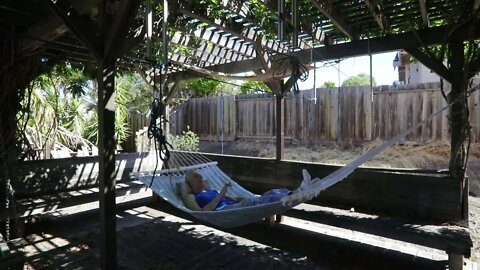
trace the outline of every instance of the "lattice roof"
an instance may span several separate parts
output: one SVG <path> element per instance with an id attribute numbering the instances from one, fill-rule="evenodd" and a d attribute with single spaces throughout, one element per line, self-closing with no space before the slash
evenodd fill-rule
<path id="1" fill-rule="evenodd" d="M 461 31 L 450 28 L 448 24 L 456 16 L 454 8 L 462 4 L 474 10 L 478 8 L 478 1 L 471 2 L 436 0 L 432 1 L 420 0 L 411 1 L 377 0 L 348 1 L 342 0 L 298 0 L 298 35 L 297 44 L 291 40 L 293 28 L 290 0 L 285 0 L 283 18 L 285 33 L 285 40 L 280 40 L 277 34 L 278 17 L 278 0 L 247 0 L 195 1 L 171 1 L 169 23 L 170 80 L 191 78 L 196 75 L 185 71 L 193 67 L 230 73 L 264 70 L 267 62 L 280 53 L 294 53 L 302 63 L 401 49 L 408 47 L 416 48 L 425 45 L 442 42 L 446 39 L 467 39 L 472 37 Z M 96 7 L 103 0 L 32 0 L 28 1 L 8 0 L 0 3 L 0 24 L 5 54 L 9 38 L 14 37 L 22 41 L 11 50 L 20 55 L 40 50 L 46 59 L 66 59 L 79 62 L 96 62 L 95 36 L 100 35 L 100 29 L 93 27 L 98 19 Z M 126 32 L 123 44 L 109 44 L 108 49 L 124 52 L 119 62 L 123 66 L 137 66 L 146 57 L 145 22 L 144 18 L 146 3 L 142 0 L 125 0 L 121 1 L 106 1 L 115 18 L 108 32 Z M 154 49 L 159 52 L 161 40 L 162 1 L 153 0 L 154 12 Z M 477 38 L 477 31 L 472 36 Z"/>

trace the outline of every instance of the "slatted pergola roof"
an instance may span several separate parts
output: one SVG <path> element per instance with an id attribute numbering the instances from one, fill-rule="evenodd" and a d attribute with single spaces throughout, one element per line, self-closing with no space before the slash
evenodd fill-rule
<path id="1" fill-rule="evenodd" d="M 434 0 L 397 1 L 389 0 L 377 1 L 373 0 L 351 1 L 300 0 L 293 4 L 291 0 L 232 0 L 212 1 L 169 1 L 168 34 L 169 62 L 169 82 L 197 77 L 198 73 L 190 71 L 192 67 L 229 74 L 251 71 L 265 70 L 269 61 L 279 54 L 293 54 L 304 64 L 313 62 L 400 49 L 416 48 L 455 39 L 467 39 L 469 34 L 477 37 L 477 33 L 465 33 L 448 25 L 456 16 L 460 16 L 454 8 L 463 5 L 471 5 L 471 9 L 479 8 L 477 2 Z M 22 54 L 40 50 L 46 59 L 58 59 L 79 62 L 95 62 L 98 57 L 95 39 L 101 31 L 95 23 L 99 20 L 97 7 L 101 0 L 82 1 L 78 0 L 37 0 L 23 1 L 7 0 L 0 3 L 0 24 L 2 41 L 12 36 L 22 40 L 22 46 L 10 49 L 11 53 Z M 107 6 L 115 16 L 107 32 L 111 41 L 122 36 L 122 42 L 110 42 L 105 50 L 117 51 L 116 55 L 121 55 L 118 64 L 125 67 L 147 66 L 142 60 L 160 59 L 163 1 L 152 0 L 153 37 L 152 41 L 153 57 L 146 56 L 147 37 L 146 17 L 147 1 L 137 0 L 107 1 Z M 278 25 L 283 25 L 283 38 L 278 35 Z M 8 45 L 4 42 L 4 54 L 9 50 Z M 298 16 L 292 16 L 292 12 L 297 7 Z M 297 36 L 294 42 L 292 36 Z"/>

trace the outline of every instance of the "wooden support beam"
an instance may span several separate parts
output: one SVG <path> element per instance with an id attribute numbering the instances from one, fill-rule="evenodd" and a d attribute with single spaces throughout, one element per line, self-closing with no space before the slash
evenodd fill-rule
<path id="1" fill-rule="evenodd" d="M 353 40 L 358 40 L 359 36 L 350 26 L 347 21 L 335 8 L 330 1 L 324 0 L 309 0 L 317 9 L 334 23 L 336 27 L 350 39 Z"/>
<path id="2" fill-rule="evenodd" d="M 462 270 L 463 268 L 463 255 L 461 254 L 448 253 L 448 269 L 453 270 Z"/>
<path id="3" fill-rule="evenodd" d="M 85 16 L 79 15 L 73 7 L 66 1 L 44 0 L 52 11 L 56 14 L 79 39 L 90 51 L 97 60 L 101 60 L 102 56 L 103 48 L 97 37 L 98 30 L 98 24 L 92 20 Z"/>
<path id="4" fill-rule="evenodd" d="M 389 23 L 385 15 L 381 12 L 380 5 L 379 6 L 376 0 L 365 0 L 365 4 L 368 8 L 371 14 L 375 20 L 378 25 L 381 29 L 383 33 L 389 33 L 391 32 L 391 28 Z"/>
<path id="5" fill-rule="evenodd" d="M 291 41 L 293 45 L 295 48 L 298 47 L 298 30 L 299 26 L 298 11 L 298 1 L 296 0 L 291 0 L 291 9 L 292 27 L 293 27 L 292 32 L 292 39 Z"/>
<path id="6" fill-rule="evenodd" d="M 442 78 L 451 83 L 452 81 L 452 75 L 451 71 L 447 69 L 444 64 L 440 61 L 431 57 L 417 48 L 405 48 L 405 49 L 409 54 L 413 56 L 423 64 L 427 67 L 429 68 Z"/>
<path id="7" fill-rule="evenodd" d="M 165 98 L 164 102 L 165 104 L 169 104 L 175 94 L 180 90 L 183 83 L 184 82 L 178 81 L 177 81 L 173 83 L 173 84 L 170 88 Z M 168 76 L 167 79 L 168 81 Z"/>
<path id="8" fill-rule="evenodd" d="M 451 64 L 452 77 L 451 80 L 451 90 L 448 96 L 450 102 L 454 102 L 451 107 L 449 116 L 450 120 L 451 140 L 451 155 L 449 165 L 449 172 L 452 177 L 462 181 L 465 176 L 464 161 L 465 155 L 463 147 L 466 139 L 466 131 L 468 122 L 467 113 L 464 102 L 464 92 L 466 87 L 467 81 L 465 81 L 464 73 L 465 55 L 463 41 L 449 43 L 451 54 L 449 57 Z"/>
<path id="9" fill-rule="evenodd" d="M 99 153 L 98 157 L 99 161 L 99 210 L 101 223 L 99 244 L 101 255 L 100 262 L 101 269 L 117 269 L 116 217 L 116 199 L 115 154 L 116 149 L 115 134 L 115 97 L 114 93 L 115 85 L 115 67 L 116 59 L 121 56 L 110 50 L 111 49 L 107 44 L 113 21 L 113 13 L 112 6 L 116 6 L 111 0 L 105 0 L 98 5 L 99 17 L 98 28 L 99 30 L 98 39 L 101 45 L 100 53 L 101 57 L 98 62 L 97 80 L 98 90 L 98 149 Z"/>
<path id="10" fill-rule="evenodd" d="M 246 60 L 219 65 L 213 66 L 206 68 L 207 70 L 219 72 L 223 72 L 227 74 L 232 74 L 246 72 L 258 69 L 262 69 L 263 67 L 256 58 L 250 60 Z M 168 82 L 180 81 L 193 79 L 202 76 L 194 71 L 181 71 L 169 74 Z"/>
<path id="11" fill-rule="evenodd" d="M 303 64 L 309 63 L 363 55 L 367 55 L 369 51 L 368 42 L 370 42 L 370 52 L 373 54 L 415 47 L 422 47 L 434 44 L 441 44 L 445 42 L 460 41 L 480 37 L 480 27 L 476 27 L 472 37 L 470 32 L 459 29 L 453 32 L 449 31 L 452 28 L 448 26 L 440 26 L 431 28 L 380 37 L 367 40 L 359 40 L 341 44 L 337 44 L 333 46 L 325 46 L 312 49 L 313 53 L 309 49 L 294 53 Z M 448 33 L 450 33 L 446 39 L 445 36 Z M 311 58 L 312 53 L 314 58 Z"/>
<path id="12" fill-rule="evenodd" d="M 114 85 L 115 69 L 114 60 L 105 60 L 99 63 L 98 76 L 98 137 L 99 159 L 99 198 L 100 203 L 101 233 L 100 245 L 101 253 L 101 263 L 102 269 L 116 269 L 116 222 L 115 211 L 116 207 L 115 198 L 116 197 L 115 190 L 116 181 L 115 176 L 115 155 L 116 145 L 114 136 L 115 132 L 115 114 Z"/>
<path id="13" fill-rule="evenodd" d="M 423 27 L 427 27 L 429 26 L 428 13 L 426 6 L 426 0 L 419 0 L 419 4 L 420 8 L 423 25 Z"/>

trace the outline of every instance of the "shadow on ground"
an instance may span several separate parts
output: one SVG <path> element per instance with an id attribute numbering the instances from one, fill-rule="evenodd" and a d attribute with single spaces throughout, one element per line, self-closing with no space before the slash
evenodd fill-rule
<path id="1" fill-rule="evenodd" d="M 202 225 L 165 203 L 156 202 L 142 207 L 119 212 L 117 222 L 118 269 L 292 269 L 353 269 L 357 270 L 368 269 L 445 269 L 446 262 L 423 259 L 381 248 L 339 239 L 334 237 L 297 229 L 282 224 L 272 229 L 262 224 L 253 224 L 225 231 Z M 59 251 L 43 255 L 32 261 L 30 265 L 31 269 L 99 269 L 99 222 L 98 215 L 89 215 L 44 221 L 28 228 L 33 233 L 49 233 L 68 240 L 71 244 Z M 155 211 L 161 215 L 151 215 Z M 176 214 L 178 218 L 168 214 Z"/>

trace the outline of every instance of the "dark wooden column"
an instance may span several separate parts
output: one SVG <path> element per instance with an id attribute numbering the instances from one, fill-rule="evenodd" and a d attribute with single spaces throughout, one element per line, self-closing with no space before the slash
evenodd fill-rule
<path id="1" fill-rule="evenodd" d="M 0 170 L 0 212 L 9 212 L 11 207 L 8 188 L 11 182 L 11 177 L 15 175 L 11 170 L 17 158 L 16 139 L 17 122 L 16 117 L 19 108 L 20 96 L 24 93 L 21 90 L 7 87 L 0 87 L 2 99 L 0 103 L 2 108 L 0 115 L 0 159 L 1 165 Z M 11 232 L 10 220 L 8 219 L 4 222 L 0 223 L 1 227 L 0 232 L 5 240 L 9 241 Z M 12 72 L 5 82 L 6 85 L 13 84 L 12 81 L 15 80 L 15 73 Z"/>
<path id="2" fill-rule="evenodd" d="M 19 59 L 15 56 L 25 53 L 17 41 L 12 39 L 7 39 L 1 48 L 10 50 L 15 48 L 15 53 L 12 54 L 8 53 L 6 59 L 0 63 L 0 102 L 0 212 L 9 212 L 13 204 L 10 199 L 9 185 L 14 183 L 16 172 L 12 169 L 17 161 L 19 152 L 17 148 L 18 140 L 17 133 L 23 133 L 23 126 L 18 126 L 17 116 L 22 106 L 21 102 L 25 96 L 25 91 L 32 80 L 41 73 L 48 70 L 49 65 L 41 64 L 39 54 L 35 52 L 29 52 L 29 55 Z M 16 231 L 9 225 L 15 225 L 15 222 L 10 223 L 8 220 L 4 222 L 0 222 L 0 233 L 3 234 L 4 239 L 9 240 L 9 233 L 13 233 Z M 24 46 L 30 48 L 25 41 Z"/>
<path id="3" fill-rule="evenodd" d="M 99 199 L 100 203 L 101 233 L 100 245 L 101 255 L 101 269 L 116 269 L 116 224 L 115 211 L 116 207 L 115 198 L 115 154 L 116 144 L 114 139 L 115 121 L 114 81 L 115 73 L 115 60 L 105 59 L 100 62 L 98 73 L 98 137 L 99 159 Z"/>
<path id="4" fill-rule="evenodd" d="M 272 89 L 273 93 L 276 93 L 276 126 L 275 124 L 276 132 L 276 160 L 279 161 L 284 159 L 284 95 L 283 97 L 284 90 L 284 85 L 283 81 L 279 81 L 275 83 L 267 83 L 270 89 Z M 278 26 L 277 32 L 280 40 L 284 40 L 285 29 L 284 28 L 284 18 L 285 0 L 278 0 L 278 16 L 277 20 Z M 292 2 L 292 7 L 294 5 Z"/>
<path id="5" fill-rule="evenodd" d="M 450 110 L 451 143 L 451 156 L 449 166 L 450 175 L 455 178 L 464 179 L 465 170 L 463 169 L 465 157 L 464 144 L 467 134 L 466 135 L 468 121 L 466 111 L 465 102 L 461 96 L 464 95 L 465 87 L 467 82 L 465 77 L 464 70 L 465 59 L 463 42 L 454 42 L 450 43 L 451 54 L 450 58 L 451 64 L 451 91 L 449 94 L 449 101 L 454 102 Z"/>

